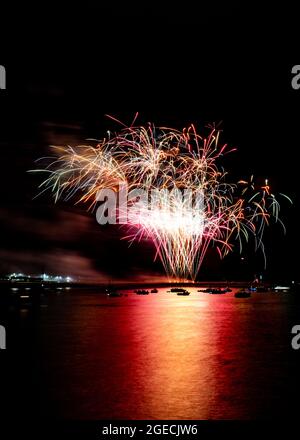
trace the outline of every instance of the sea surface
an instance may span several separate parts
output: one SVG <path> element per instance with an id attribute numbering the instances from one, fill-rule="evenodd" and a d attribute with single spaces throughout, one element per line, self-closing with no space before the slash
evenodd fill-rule
<path id="1" fill-rule="evenodd" d="M 7 320 L 7 348 L 5 356 L 1 353 L 2 366 L 5 361 L 5 380 L 8 390 L 7 405 L 14 413 L 37 418 L 78 419 L 270 419 L 280 417 L 293 417 L 297 410 L 295 403 L 299 391 L 300 373 L 300 352 L 291 348 L 291 327 L 300 323 L 300 303 L 294 294 L 254 293 L 249 299 L 236 299 L 233 292 L 222 295 L 201 294 L 194 288 L 190 288 L 191 296 L 181 297 L 164 289 L 147 296 L 139 296 L 130 291 L 123 291 L 127 296 L 111 298 L 94 290 L 75 289 L 44 297 L 38 310 L 25 307 L 11 312 Z"/>

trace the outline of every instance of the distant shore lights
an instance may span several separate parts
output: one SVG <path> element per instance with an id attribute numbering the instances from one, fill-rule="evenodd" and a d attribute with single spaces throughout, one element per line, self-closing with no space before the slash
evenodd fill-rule
<path id="1" fill-rule="evenodd" d="M 30 281 L 34 282 L 35 281 L 56 282 L 73 282 L 75 278 L 68 275 L 66 276 L 56 275 L 51 275 L 44 273 L 40 275 L 30 275 L 22 273 L 11 273 L 6 276 L 6 280 L 7 279 L 11 281 Z"/>

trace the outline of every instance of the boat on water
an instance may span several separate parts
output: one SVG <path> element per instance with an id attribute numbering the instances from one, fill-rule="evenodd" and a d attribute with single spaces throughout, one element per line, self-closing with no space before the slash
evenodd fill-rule
<path id="1" fill-rule="evenodd" d="M 148 295 L 149 293 L 149 291 L 148 290 L 140 289 L 135 292 L 137 295 Z"/>
<path id="2" fill-rule="evenodd" d="M 186 292 L 186 289 L 177 287 L 174 287 L 170 289 L 170 292 L 175 293 L 179 293 Z"/>
<path id="3" fill-rule="evenodd" d="M 158 289 L 154 288 L 152 290 L 151 288 L 151 293 L 157 293 L 158 291 Z"/>
<path id="4" fill-rule="evenodd" d="M 177 295 L 180 296 L 186 296 L 190 295 L 190 292 L 184 289 L 182 290 L 184 291 L 177 292 Z"/>
<path id="5" fill-rule="evenodd" d="M 224 294 L 231 291 L 231 289 L 225 288 L 224 289 L 218 288 L 209 288 L 202 290 L 198 290 L 198 292 L 213 294 Z"/>
<path id="6" fill-rule="evenodd" d="M 274 291 L 278 293 L 279 292 L 283 292 L 285 293 L 290 291 L 291 290 L 289 286 L 286 286 L 278 285 L 274 287 Z"/>
<path id="7" fill-rule="evenodd" d="M 269 292 L 268 291 L 269 289 L 265 286 L 257 286 L 256 288 L 256 292 L 261 293 Z"/>
<path id="8" fill-rule="evenodd" d="M 248 289 L 242 289 L 238 291 L 234 294 L 235 298 L 249 298 L 251 295 L 251 291 Z"/>
<path id="9" fill-rule="evenodd" d="M 116 291 L 110 291 L 112 292 L 108 292 L 107 295 L 109 297 L 122 297 L 123 295 L 123 294 Z"/>
<path id="10" fill-rule="evenodd" d="M 227 289 L 215 288 L 214 289 L 210 289 L 212 290 L 208 293 L 213 294 L 223 294 L 227 293 Z"/>
<path id="11" fill-rule="evenodd" d="M 108 288 L 107 290 L 106 288 L 106 295 L 109 297 L 122 297 L 123 295 L 123 294 L 112 288 Z"/>
<path id="12" fill-rule="evenodd" d="M 249 285 L 247 289 L 252 292 L 265 293 L 269 291 L 270 289 L 268 287 L 261 283 L 260 283 L 255 282 Z"/>

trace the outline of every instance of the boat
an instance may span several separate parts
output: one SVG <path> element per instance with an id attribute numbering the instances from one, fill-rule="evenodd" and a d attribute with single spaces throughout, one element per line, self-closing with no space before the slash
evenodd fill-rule
<path id="1" fill-rule="evenodd" d="M 227 289 L 215 288 L 211 288 L 207 289 L 203 290 L 205 291 L 201 291 L 203 292 L 211 294 L 223 294 L 227 293 Z"/>
<path id="2" fill-rule="evenodd" d="M 123 295 L 123 294 L 116 291 L 114 291 L 107 293 L 107 296 L 110 297 L 122 297 Z"/>
<path id="3" fill-rule="evenodd" d="M 112 289 L 106 289 L 106 292 L 108 293 L 106 293 L 108 297 L 121 297 L 124 295 L 116 290 Z"/>
<path id="4" fill-rule="evenodd" d="M 256 288 L 256 292 L 260 293 L 264 293 L 268 291 L 268 288 L 264 286 L 257 286 Z"/>
<path id="5" fill-rule="evenodd" d="M 148 290 L 140 289 L 142 290 L 137 290 L 136 293 L 138 295 L 148 295 L 149 293 L 149 291 Z"/>
<path id="6" fill-rule="evenodd" d="M 185 292 L 186 290 L 186 289 L 175 287 L 174 287 L 170 289 L 170 292 L 174 293 L 178 293 Z"/>
<path id="7" fill-rule="evenodd" d="M 223 294 L 227 293 L 227 289 L 215 288 L 214 289 L 210 289 L 212 290 L 208 293 L 213 294 Z"/>
<path id="8" fill-rule="evenodd" d="M 155 288 L 153 288 L 152 290 L 151 288 L 151 293 L 156 293 L 159 291 Z"/>
<path id="9" fill-rule="evenodd" d="M 231 292 L 231 289 L 225 288 L 224 289 L 218 288 L 209 288 L 202 290 L 198 290 L 198 292 L 213 294 L 224 294 L 228 292 Z"/>
<path id="10" fill-rule="evenodd" d="M 259 293 L 264 293 L 269 291 L 269 288 L 262 284 L 256 283 L 252 283 L 248 288 L 248 290 Z"/>
<path id="11" fill-rule="evenodd" d="M 234 298 L 249 298 L 251 295 L 251 291 L 247 289 L 242 289 L 237 292 L 236 292 L 234 296 L 236 297 Z"/>
<path id="12" fill-rule="evenodd" d="M 190 292 L 186 291 L 188 290 L 182 289 L 184 291 L 177 292 L 177 295 L 180 296 L 186 296 L 190 295 Z"/>
<path id="13" fill-rule="evenodd" d="M 288 292 L 290 291 L 290 287 L 288 286 L 284 286 L 278 285 L 274 287 L 274 291 L 277 292 Z"/>

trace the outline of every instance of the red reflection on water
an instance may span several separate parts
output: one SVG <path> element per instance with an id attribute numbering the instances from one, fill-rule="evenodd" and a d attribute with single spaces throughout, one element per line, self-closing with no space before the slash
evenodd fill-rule
<path id="1" fill-rule="evenodd" d="M 41 319 L 41 330 L 44 336 L 44 361 L 47 367 L 44 373 L 43 383 L 51 384 L 50 395 L 54 414 L 63 417 L 98 419 L 102 418 L 135 419 L 208 419 L 265 417 L 269 411 L 277 411 L 280 403 L 276 386 L 282 386 L 287 375 L 284 363 L 285 352 L 280 325 L 286 313 L 277 297 L 265 296 L 242 300 L 235 299 L 232 293 L 224 295 L 210 295 L 198 293 L 195 289 L 190 289 L 193 295 L 187 297 L 179 297 L 161 290 L 158 294 L 141 297 L 131 294 L 127 297 L 111 298 L 100 295 L 82 295 L 66 299 L 64 304 L 59 303 L 57 309 L 49 307 L 47 313 Z M 277 348 L 267 351 L 272 338 L 277 338 Z"/>

